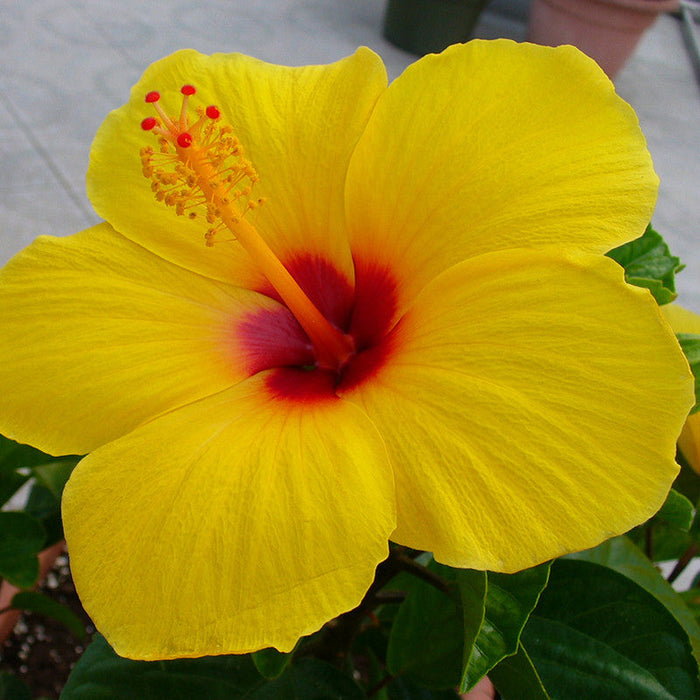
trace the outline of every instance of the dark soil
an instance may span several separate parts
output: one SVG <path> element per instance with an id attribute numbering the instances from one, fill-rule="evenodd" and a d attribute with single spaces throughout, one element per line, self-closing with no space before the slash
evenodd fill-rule
<path id="1" fill-rule="evenodd" d="M 33 698 L 44 698 L 57 700 L 71 670 L 90 641 L 95 630 L 89 618 L 82 608 L 71 579 L 67 555 L 58 556 L 53 569 L 49 572 L 40 590 L 50 597 L 67 606 L 84 622 L 87 633 L 86 639 L 78 639 L 62 624 L 51 619 L 34 614 L 25 614 L 17 624 L 12 634 L 0 649 L 0 671 L 10 671 L 29 686 Z"/>

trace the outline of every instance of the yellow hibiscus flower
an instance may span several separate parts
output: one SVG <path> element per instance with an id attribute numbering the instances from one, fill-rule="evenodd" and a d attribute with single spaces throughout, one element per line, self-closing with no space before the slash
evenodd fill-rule
<path id="1" fill-rule="evenodd" d="M 597 66 L 572 47 L 553 49 L 500 41 L 464 44 L 419 60 L 388 87 L 382 61 L 367 48 L 333 65 L 292 68 L 269 65 L 244 56 L 179 52 L 149 67 L 126 105 L 110 114 L 96 136 L 88 176 L 88 195 L 106 223 L 65 239 L 41 238 L 9 263 L 0 275 L 0 431 L 52 453 L 90 453 L 74 471 L 64 496 L 63 513 L 75 583 L 87 610 L 119 655 L 156 659 L 293 647 L 297 639 L 360 602 L 390 541 L 432 553 L 446 565 L 512 572 L 596 544 L 645 520 L 661 505 L 676 473 L 674 445 L 692 401 L 693 380 L 675 338 L 648 292 L 624 284 L 622 270 L 602 253 L 642 234 L 653 210 L 658 182 L 635 117 Z"/>

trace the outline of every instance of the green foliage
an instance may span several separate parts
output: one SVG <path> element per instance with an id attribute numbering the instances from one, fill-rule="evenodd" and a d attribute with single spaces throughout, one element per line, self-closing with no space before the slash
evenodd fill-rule
<path id="1" fill-rule="evenodd" d="M 606 567 L 580 560 L 559 560 L 553 564 L 549 583 L 523 632 L 522 642 L 552 700 L 604 697 L 608 700 L 695 700 L 700 696 L 697 665 L 691 651 L 687 635 L 679 624 L 659 601 L 629 579 Z"/>
<path id="2" fill-rule="evenodd" d="M 673 489 L 671 489 L 664 504 L 655 517 L 670 526 L 685 531 L 689 531 L 693 522 L 694 516 L 694 507 L 692 502 L 681 493 Z"/>
<path id="3" fill-rule="evenodd" d="M 463 651 L 463 614 L 457 602 L 449 595 L 423 580 L 417 578 L 410 581 L 405 602 L 400 606 L 391 631 L 387 654 L 387 666 L 390 673 L 395 676 L 404 675 L 429 689 L 436 690 L 453 688 L 459 685 Z M 455 571 L 432 562 L 430 566 L 431 571 L 444 576 L 446 580 L 455 578 Z"/>
<path id="4" fill-rule="evenodd" d="M 134 661 L 118 657 L 104 639 L 98 635 L 76 666 L 61 696 L 62 700 L 132 700 L 137 697 L 152 700 L 189 700 L 200 697 L 212 700 L 360 700 L 366 696 L 347 674 L 322 661 L 315 659 L 303 658 L 291 664 L 277 679 L 269 680 L 260 675 L 250 655 L 209 657 L 158 662 Z"/>
<path id="5" fill-rule="evenodd" d="M 39 565 L 37 556 L 43 547 L 45 540 L 45 530 L 39 521 L 23 512 L 0 512 L 0 576 L 19 588 L 30 588 L 36 582 L 39 572 Z"/>
<path id="6" fill-rule="evenodd" d="M 690 413 L 695 413 L 700 407 L 698 403 L 698 397 L 700 397 L 700 335 L 692 334 L 677 334 L 678 340 L 688 360 L 691 369 L 695 378 L 695 387 L 696 403 Z"/>
<path id="7" fill-rule="evenodd" d="M 466 636 L 461 687 L 462 692 L 470 689 L 497 664 L 503 659 L 517 652 L 521 632 L 547 583 L 550 564 L 546 564 L 511 575 L 489 572 L 481 575 L 486 579 L 483 587 L 478 572 L 459 572 L 457 577 L 464 606 Z M 476 635 L 472 637 L 474 611 L 479 609 L 474 603 L 484 588 L 482 621 Z"/>
<path id="8" fill-rule="evenodd" d="M 271 679 L 278 678 L 284 671 L 292 659 L 292 655 L 280 652 L 273 648 L 266 648 L 252 654 L 253 660 L 258 671 L 264 678 Z"/>
<path id="9" fill-rule="evenodd" d="M 625 270 L 625 279 L 631 284 L 649 289 L 657 301 L 661 305 L 669 303 L 677 297 L 675 286 L 675 275 L 683 269 L 680 259 L 672 255 L 662 236 L 649 225 L 643 236 L 627 243 L 609 252 L 608 256 L 618 262 Z"/>
<path id="10" fill-rule="evenodd" d="M 387 689 L 386 700 L 459 700 L 459 696 L 455 690 L 431 690 L 417 684 L 405 677 L 400 677 L 390 684 Z"/>
<path id="11" fill-rule="evenodd" d="M 550 700 L 550 696 L 545 689 L 532 661 L 523 647 L 519 645 L 516 654 L 506 657 L 491 670 L 489 676 L 503 700 Z"/>
<path id="12" fill-rule="evenodd" d="M 579 559 L 602 565 L 623 574 L 657 599 L 685 630 L 691 643 L 696 660 L 700 660 L 700 627 L 683 599 L 663 577 L 659 571 L 638 547 L 625 535 L 606 541 L 597 547 L 580 553 L 569 555 L 570 559 Z"/>
<path id="13" fill-rule="evenodd" d="M 23 512 L 41 522 L 45 533 L 44 548 L 62 539 L 63 533 L 60 515 L 60 501 L 63 489 L 73 469 L 79 460 L 77 456 L 70 456 L 55 458 L 26 445 L 22 445 L 0 435 L 0 507 L 6 504 L 23 485 L 28 484 L 30 488 L 22 508 Z"/>

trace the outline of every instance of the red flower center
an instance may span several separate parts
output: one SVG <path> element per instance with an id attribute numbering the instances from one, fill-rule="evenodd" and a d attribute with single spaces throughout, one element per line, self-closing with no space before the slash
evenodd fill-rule
<path id="1" fill-rule="evenodd" d="M 313 344 L 287 308 L 256 312 L 248 317 L 236 327 L 236 336 L 250 362 L 250 373 L 273 369 L 266 379 L 269 390 L 275 397 L 305 402 L 332 399 L 340 392 L 362 383 L 375 374 L 387 360 L 391 347 L 388 337 L 397 311 L 397 286 L 391 270 L 359 258 L 355 259 L 355 288 L 331 262 L 319 257 L 299 255 L 285 262 L 285 266 L 315 306 L 331 324 L 354 339 L 355 351 L 342 368 L 335 370 L 318 368 Z M 284 304 L 270 284 L 256 290 Z"/>

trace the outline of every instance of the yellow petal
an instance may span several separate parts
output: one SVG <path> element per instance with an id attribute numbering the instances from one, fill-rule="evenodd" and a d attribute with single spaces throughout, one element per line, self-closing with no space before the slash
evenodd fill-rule
<path id="1" fill-rule="evenodd" d="M 161 93 L 160 103 L 169 114 L 179 114 L 182 84 L 193 84 L 198 92 L 190 99 L 190 105 L 218 105 L 224 122 L 232 126 L 261 180 L 254 187 L 255 196 L 268 200 L 250 219 L 279 256 L 285 259 L 300 251 L 330 260 L 352 280 L 352 266 L 344 224 L 344 187 L 347 163 L 379 94 L 386 88 L 386 71 L 378 56 L 367 49 L 360 49 L 352 56 L 327 66 L 290 67 L 276 66 L 238 54 L 206 56 L 191 50 L 180 51 L 151 65 L 133 89 L 129 103 L 109 115 L 95 137 L 87 179 L 88 194 L 98 213 L 128 238 L 184 267 L 233 284 L 251 285 L 251 261 L 235 241 L 204 248 L 204 235 L 209 225 L 202 218 L 192 221 L 155 200 L 148 180 L 141 174 L 140 147 L 157 144 L 153 134 L 142 131 L 140 124 L 145 117 L 155 115 L 152 105 L 144 103 L 145 94 L 155 89 Z"/>
<path id="2" fill-rule="evenodd" d="M 612 84 L 596 64 L 571 46 L 550 48 L 501 40 L 452 46 L 440 55 L 428 55 L 409 67 L 380 98 L 349 165 L 347 192 L 347 213 L 353 250 L 371 250 L 376 260 L 402 268 L 401 288 L 407 299 L 443 269 L 470 256 L 500 249 L 554 245 L 600 253 L 641 235 L 652 214 L 658 183 L 634 111 L 616 95 Z"/>
<path id="3" fill-rule="evenodd" d="M 660 307 L 663 316 L 669 322 L 675 334 L 700 334 L 700 316 L 695 313 L 676 304 L 668 304 Z"/>
<path id="4" fill-rule="evenodd" d="M 65 488 L 63 516 L 75 582 L 84 607 L 119 655 L 143 660 L 246 652 L 270 646 L 289 652 L 301 635 L 310 634 L 331 618 L 357 606 L 373 579 L 375 566 L 388 554 L 388 536 L 395 525 L 393 479 L 383 443 L 375 428 L 358 409 L 332 396 L 314 403 L 275 399 L 267 383 L 270 373 L 261 373 L 221 394 L 163 416 L 91 454 L 79 464 Z"/>
<path id="5" fill-rule="evenodd" d="M 694 471 L 700 474 L 700 413 L 696 412 L 688 417 L 684 426 L 678 439 L 678 446 L 683 456 Z"/>
<path id="6" fill-rule="evenodd" d="M 678 441 L 678 447 L 688 463 L 696 472 L 700 473 L 700 411 L 688 416 Z M 674 332 L 678 334 L 700 334 L 700 316 L 676 304 L 669 304 L 661 307 L 662 314 L 670 324 Z"/>
<path id="7" fill-rule="evenodd" d="M 0 432 L 54 454 L 86 452 L 121 435 L 153 416 L 229 387 L 254 371 L 255 358 L 245 355 L 234 340 L 239 323 L 261 309 L 280 308 L 276 303 L 258 294 L 217 283 L 167 263 L 119 235 L 107 223 L 66 238 L 41 237 L 11 261 L 0 273 L 0 384 L 3 388 L 0 404 Z"/>
<path id="8" fill-rule="evenodd" d="M 360 404 L 384 436 L 395 468 L 398 527 L 391 539 L 408 546 L 433 551 L 438 560 L 451 565 L 512 572 L 570 551 L 588 548 L 647 519 L 660 507 L 676 474 L 675 442 L 693 399 L 693 381 L 682 352 L 649 293 L 624 284 L 621 267 L 603 257 L 583 255 L 565 257 L 544 251 L 512 250 L 472 258 L 449 269 L 427 286 L 393 332 L 390 360 L 375 377 L 344 395 Z"/>

